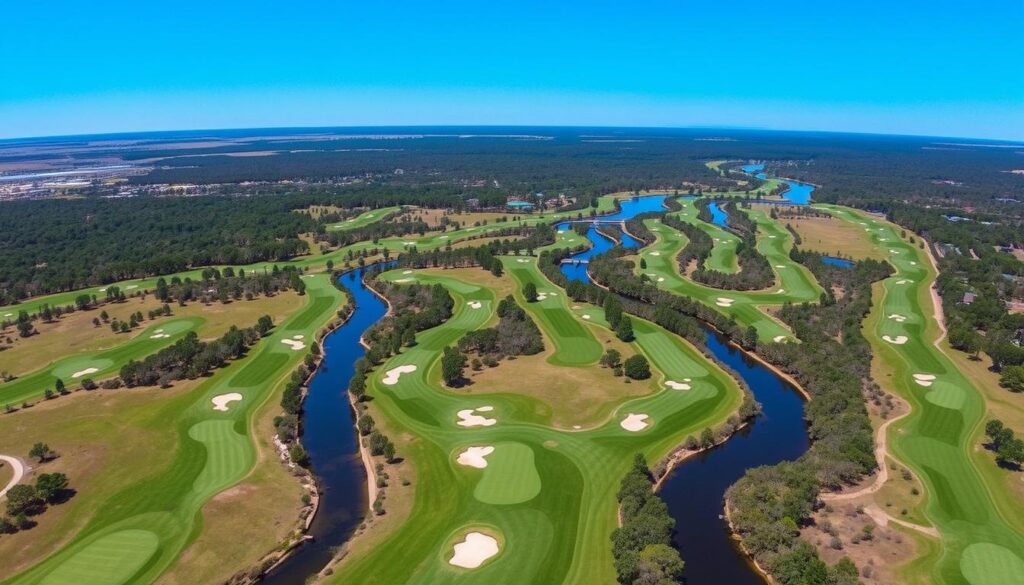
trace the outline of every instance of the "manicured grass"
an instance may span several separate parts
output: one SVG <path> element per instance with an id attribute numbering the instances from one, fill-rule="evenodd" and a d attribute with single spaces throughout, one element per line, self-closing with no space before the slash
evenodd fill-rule
<path id="1" fill-rule="evenodd" d="M 648 384 L 658 387 L 658 392 L 623 403 L 609 418 L 589 427 L 567 432 L 550 428 L 537 398 L 515 393 L 515 379 L 505 394 L 467 395 L 462 391 L 441 388 L 437 363 L 440 351 L 467 331 L 494 322 L 494 293 L 482 287 L 454 281 L 443 271 L 416 271 L 415 280 L 445 284 L 455 297 L 455 314 L 447 323 L 419 334 L 417 345 L 388 360 L 370 376 L 371 413 L 386 420 L 394 432 L 418 438 L 405 442 L 403 456 L 415 466 L 418 482 L 413 509 L 400 527 L 377 539 L 375 547 L 352 554 L 336 567 L 330 583 L 433 583 L 614 582 L 608 538 L 616 522 L 615 492 L 634 452 L 641 451 L 654 461 L 691 434 L 722 420 L 737 408 L 742 397 L 734 381 L 687 343 L 653 324 L 635 318 L 636 348 L 650 358 L 656 375 Z M 449 566 L 452 544 L 476 526 L 500 538 L 500 554 L 476 571 Z M 454 460 L 467 446 L 496 446 L 483 470 L 458 465 Z M 581 304 L 578 309 L 560 308 L 581 327 L 605 327 L 600 308 Z M 456 424 L 458 410 L 493 407 L 479 414 L 498 421 L 493 426 L 464 428 Z M 651 426 L 639 433 L 626 432 L 619 424 L 628 411 L 649 414 Z M 418 369 L 389 387 L 379 381 L 391 367 L 413 363 Z M 667 390 L 661 384 L 663 378 L 692 380 L 692 391 Z M 507 265 L 516 278 L 532 278 L 531 268 L 514 260 Z M 392 279 L 411 277 L 396 270 L 383 276 Z M 486 310 L 469 308 L 465 303 L 480 300 Z M 583 326 L 582 314 L 592 318 Z M 623 384 L 609 375 L 611 384 Z"/>
<path id="2" fill-rule="evenodd" d="M 699 301 L 712 309 L 735 318 L 743 327 L 754 326 L 763 342 L 773 341 L 777 337 L 792 341 L 792 334 L 787 327 L 764 311 L 761 307 L 782 305 L 787 302 L 815 302 L 823 292 L 807 269 L 789 259 L 788 253 L 792 246 L 792 237 L 787 231 L 762 213 L 747 210 L 758 225 L 758 249 L 768 260 L 776 274 L 777 284 L 766 290 L 740 292 L 713 288 L 693 281 L 681 274 L 676 257 L 688 241 L 685 235 L 654 218 L 644 221 L 657 237 L 656 241 L 637 252 L 645 261 L 647 268 L 636 272 L 645 274 L 659 287 Z M 723 306 L 723 299 L 733 302 Z"/>
<path id="3" fill-rule="evenodd" d="M 318 328 L 332 317 L 342 297 L 325 274 L 306 279 L 308 297 L 304 306 L 288 319 L 281 323 L 244 358 L 217 373 L 190 392 L 165 403 L 156 402 L 148 413 L 160 427 L 170 429 L 174 440 L 160 443 L 160 449 L 174 453 L 169 465 L 147 469 L 147 475 L 101 500 L 91 500 L 87 523 L 60 550 L 8 582 L 13 583 L 34 583 L 65 582 L 63 575 L 76 574 L 111 547 L 110 534 L 153 534 L 159 545 L 119 552 L 127 556 L 121 563 L 109 566 L 96 577 L 105 584 L 153 581 L 167 569 L 199 534 L 198 513 L 214 494 L 242 480 L 250 471 L 257 455 L 250 430 L 255 412 L 278 390 L 281 382 L 301 360 L 305 352 L 292 350 L 279 341 L 300 334 L 311 341 Z M 232 403 L 226 412 L 213 411 L 211 398 L 228 392 L 238 392 L 244 397 L 241 401 Z"/>
<path id="4" fill-rule="evenodd" d="M 971 456 L 985 411 L 985 399 L 952 361 L 933 344 L 938 334 L 929 289 L 936 276 L 922 249 L 900 238 L 899 228 L 877 218 L 840 207 L 821 205 L 836 216 L 860 226 L 884 253 L 897 272 L 883 282 L 883 293 L 864 329 L 876 355 L 893 374 L 890 387 L 912 405 L 912 413 L 889 429 L 891 452 L 918 475 L 928 494 L 925 514 L 942 536 L 942 555 L 928 567 L 932 582 L 981 584 L 1014 581 L 1024 565 L 1024 536 L 1009 523 L 1010 512 L 1000 507 L 1013 504 L 1004 494 L 993 494 L 1005 489 L 1001 483 L 986 482 Z M 931 386 L 923 387 L 914 382 L 913 374 L 930 374 L 937 377 Z M 889 343 L 882 336 L 892 339 L 907 338 L 904 344 Z M 906 318 L 902 321 L 891 318 L 894 314 Z"/>
<path id="5" fill-rule="evenodd" d="M 384 208 L 369 210 L 355 217 L 327 226 L 327 231 L 343 231 L 363 227 L 382 220 L 386 216 L 400 210 L 400 206 L 393 206 Z"/>

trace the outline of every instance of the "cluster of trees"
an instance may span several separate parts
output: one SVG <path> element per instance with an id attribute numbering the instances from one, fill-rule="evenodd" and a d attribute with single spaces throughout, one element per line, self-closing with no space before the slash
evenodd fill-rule
<path id="1" fill-rule="evenodd" d="M 199 279 L 175 276 L 168 279 L 162 277 L 157 280 L 153 293 L 158 300 L 166 303 L 175 301 L 180 305 L 193 301 L 208 303 L 215 300 L 224 303 L 240 299 L 250 300 L 261 295 L 269 296 L 287 290 L 294 290 L 301 295 L 305 292 L 305 285 L 301 278 L 301 270 L 289 265 L 283 268 L 273 265 L 269 271 L 265 269 L 261 271 L 227 267 L 223 269 L 211 268 L 204 269 Z"/>
<path id="2" fill-rule="evenodd" d="M 270 316 L 262 316 L 255 327 L 240 329 L 233 325 L 220 339 L 210 342 L 201 342 L 195 332 L 189 332 L 183 339 L 141 360 L 131 360 L 120 369 L 119 378 L 127 387 L 155 385 L 166 387 L 175 380 L 192 379 L 206 375 L 215 369 L 224 366 L 228 360 L 242 358 L 249 348 L 274 327 Z"/>
<path id="3" fill-rule="evenodd" d="M 514 298 L 510 295 L 500 301 L 497 308 L 499 322 L 496 327 L 480 329 L 467 332 L 458 342 L 458 351 L 465 353 L 477 353 L 487 366 L 495 366 L 500 359 L 508 356 L 531 355 L 539 353 L 544 349 L 543 338 L 539 329 L 527 312 L 517 304 Z"/>
<path id="4" fill-rule="evenodd" d="M 35 484 L 17 484 L 6 493 L 6 515 L 0 518 L 0 534 L 11 533 L 31 528 L 36 524 L 32 517 L 43 513 L 50 505 L 63 503 L 72 497 L 75 492 L 70 486 L 69 480 L 64 473 L 43 473 L 37 476 Z M 28 455 L 42 464 L 56 457 L 55 453 L 44 443 L 39 442 L 34 444 Z"/>
<path id="5" fill-rule="evenodd" d="M 680 582 L 684 563 L 678 551 L 672 547 L 672 534 L 675 524 L 664 502 L 652 489 L 653 480 L 643 455 L 637 453 L 632 467 L 623 479 L 617 496 L 620 508 L 621 526 L 614 530 L 612 536 L 614 561 L 619 581 L 622 585 L 667 585 Z"/>
<path id="6" fill-rule="evenodd" d="M 246 264 L 258 261 L 284 260 L 308 251 L 308 246 L 297 235 L 315 230 L 316 222 L 306 214 L 291 213 L 291 201 L 270 197 L 181 197 L 87 198 L 71 200 L 11 201 L 0 218 L 0 248 L 5 250 L 0 263 L 0 305 L 9 304 L 28 297 L 111 283 L 127 279 L 179 272 L 197 266 Z"/>
<path id="7" fill-rule="evenodd" d="M 617 337 L 622 341 L 629 342 L 633 341 L 634 335 L 632 321 L 628 315 L 624 314 L 622 301 L 616 295 L 608 294 L 603 296 L 601 304 L 604 310 L 606 320 L 611 328 L 615 331 Z M 567 292 L 573 300 L 580 300 L 573 293 Z M 579 287 L 574 287 L 574 293 L 580 293 Z"/>
<path id="8" fill-rule="evenodd" d="M 1024 460 L 1024 440 L 1016 437 L 1013 430 L 1005 426 L 1001 420 L 995 419 L 986 422 L 985 433 L 989 440 L 989 448 L 996 453 L 996 460 L 1001 466 L 1019 469 Z"/>
<path id="9" fill-rule="evenodd" d="M 555 243 L 555 231 L 550 225 L 542 224 L 533 227 L 517 226 L 503 228 L 495 233 L 488 234 L 487 237 L 501 237 L 501 240 L 493 240 L 481 246 L 453 249 L 449 246 L 444 249 L 437 249 L 425 252 L 421 252 L 413 248 L 401 255 L 398 260 L 399 266 L 416 268 L 480 266 L 499 275 L 502 271 L 499 260 L 493 257 L 500 255 L 519 254 L 532 255 L 537 248 Z M 511 236 L 523 236 L 517 239 L 507 239 Z"/>

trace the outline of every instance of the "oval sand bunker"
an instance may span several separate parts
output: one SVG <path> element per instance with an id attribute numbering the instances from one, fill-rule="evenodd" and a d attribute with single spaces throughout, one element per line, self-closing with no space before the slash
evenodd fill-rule
<path id="1" fill-rule="evenodd" d="M 99 371 L 99 369 L 94 367 L 90 367 L 80 371 L 75 372 L 70 376 L 73 378 L 79 378 L 83 376 L 93 374 Z"/>
<path id="2" fill-rule="evenodd" d="M 497 539 L 479 532 L 469 532 L 462 542 L 454 544 L 454 556 L 450 559 L 449 564 L 460 567 L 470 569 L 478 568 L 486 561 L 499 553 Z"/>
<path id="3" fill-rule="evenodd" d="M 229 410 L 228 405 L 232 402 L 241 401 L 244 397 L 239 393 L 228 393 L 213 397 L 211 400 L 214 410 L 225 412 Z"/>
<path id="4" fill-rule="evenodd" d="M 489 426 L 496 424 L 497 420 L 476 414 L 476 412 L 491 412 L 494 408 L 490 406 L 483 406 L 475 409 L 467 409 L 458 411 L 456 416 L 460 419 L 457 424 L 464 427 Z"/>

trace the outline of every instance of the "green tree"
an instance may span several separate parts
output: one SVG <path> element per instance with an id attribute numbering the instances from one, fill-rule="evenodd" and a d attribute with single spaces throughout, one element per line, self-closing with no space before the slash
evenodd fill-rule
<path id="1" fill-rule="evenodd" d="M 621 365 L 621 353 L 615 349 L 608 349 L 601 359 L 601 364 L 607 367 L 614 368 Z"/>
<path id="2" fill-rule="evenodd" d="M 618 338 L 623 341 L 628 342 L 632 341 L 634 338 L 634 333 L 631 319 L 627 316 L 622 316 L 619 321 L 618 325 L 615 327 L 615 331 Z"/>
<path id="3" fill-rule="evenodd" d="M 667 544 L 657 543 L 648 545 L 639 552 L 638 572 L 639 576 L 635 582 L 656 584 L 667 583 L 676 583 L 683 571 L 684 563 L 678 551 Z"/>
<path id="4" fill-rule="evenodd" d="M 637 354 L 626 359 L 623 365 L 625 375 L 632 379 L 639 380 L 650 378 L 651 374 L 649 362 L 643 355 Z"/>
<path id="5" fill-rule="evenodd" d="M 1000 384 L 1006 388 L 1013 392 L 1024 392 L 1024 366 L 1005 366 L 1000 377 Z"/>
<path id="6" fill-rule="evenodd" d="M 615 296 L 610 294 L 605 297 L 603 305 L 606 320 L 612 328 L 617 328 L 622 317 L 622 313 L 623 313 L 621 301 Z"/>
<path id="7" fill-rule="evenodd" d="M 466 356 L 456 348 L 449 346 L 444 349 L 441 360 L 442 372 L 442 377 L 445 383 L 449 386 L 455 386 L 462 380 L 463 374 L 463 370 L 466 364 Z"/>
<path id="8" fill-rule="evenodd" d="M 523 293 L 525 298 L 527 302 L 533 302 L 537 301 L 538 295 L 536 285 L 532 282 L 527 282 L 523 289 Z"/>
<path id="9" fill-rule="evenodd" d="M 37 460 L 41 463 L 52 458 L 53 453 L 47 444 L 40 442 L 36 442 L 30 450 L 29 456 Z"/>
<path id="10" fill-rule="evenodd" d="M 714 432 L 707 426 L 701 433 L 700 444 L 702 448 L 708 448 L 714 446 L 715 440 Z"/>
<path id="11" fill-rule="evenodd" d="M 388 463 L 394 462 L 396 453 L 396 449 L 394 443 L 389 440 L 384 447 L 383 451 L 383 455 Z"/>
<path id="12" fill-rule="evenodd" d="M 6 506 L 7 514 L 11 516 L 27 515 L 31 516 L 40 513 L 45 506 L 44 502 L 37 493 L 35 487 L 25 484 L 19 484 L 12 487 L 6 494 L 7 502 Z"/>
<path id="13" fill-rule="evenodd" d="M 414 328 L 411 326 L 404 330 L 402 336 L 402 340 L 403 344 L 407 347 L 411 347 L 416 345 L 416 336 Z"/>
<path id="14" fill-rule="evenodd" d="M 49 503 L 54 503 L 64 496 L 70 482 L 64 473 L 50 473 L 48 474 L 42 474 L 37 478 L 36 485 L 36 491 L 39 497 Z"/>

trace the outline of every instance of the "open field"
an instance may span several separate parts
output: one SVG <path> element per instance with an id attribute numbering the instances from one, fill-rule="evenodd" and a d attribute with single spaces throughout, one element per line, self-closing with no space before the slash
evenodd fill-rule
<path id="1" fill-rule="evenodd" d="M 642 451 L 653 460 L 665 454 L 687 435 L 723 418 L 738 406 L 741 396 L 733 381 L 684 342 L 651 324 L 637 323 L 637 345 L 651 360 L 656 371 L 676 379 L 691 378 L 692 390 L 671 390 L 661 387 L 653 395 L 624 402 L 607 421 L 569 433 L 548 427 L 545 411 L 536 407 L 537 397 L 517 393 L 513 383 L 506 393 L 483 395 L 440 389 L 437 359 L 442 347 L 453 344 L 464 332 L 487 324 L 493 320 L 495 294 L 482 287 L 446 278 L 442 273 L 415 277 L 445 284 L 456 298 L 456 313 L 447 323 L 418 335 L 418 345 L 389 360 L 370 377 L 373 413 L 386 417 L 396 430 L 430 439 L 408 442 L 404 456 L 415 465 L 419 483 L 412 512 L 399 529 L 376 537 L 376 547 L 348 555 L 334 570 L 330 582 L 388 583 L 427 583 L 446 582 L 517 583 L 535 581 L 609 582 L 615 580 L 607 538 L 615 523 L 615 490 L 633 452 Z M 453 545 L 472 530 L 482 530 L 499 541 L 499 554 L 476 570 L 458 569 L 448 564 Z M 473 444 L 494 446 L 484 470 L 456 464 L 456 457 Z M 620 426 L 630 412 L 648 414 L 648 427 L 633 433 Z M 396 385 L 381 385 L 382 373 L 401 365 L 416 365 L 416 371 L 402 374 Z M 466 415 L 496 421 L 488 426 L 459 426 L 459 413 Z M 588 311 L 600 327 L 597 308 L 581 306 L 577 311 Z M 481 309 L 469 308 L 468 301 L 480 301 Z"/>
<path id="2" fill-rule="evenodd" d="M 888 260 L 898 271 L 882 283 L 883 293 L 864 328 L 875 352 L 875 360 L 881 360 L 892 373 L 891 379 L 879 381 L 912 404 L 912 414 L 893 425 L 889 432 L 891 452 L 919 477 L 928 494 L 925 515 L 942 536 L 942 545 L 926 562 L 933 583 L 969 583 L 980 585 L 1011 582 L 1024 572 L 1024 541 L 1019 510 L 1013 513 L 1014 503 L 1002 484 L 986 480 L 973 456 L 986 408 L 984 398 L 952 361 L 932 343 L 940 335 L 928 289 L 936 276 L 923 250 L 900 238 L 898 227 L 865 214 L 833 206 L 822 206 L 841 218 L 861 226 L 876 245 L 887 251 Z"/>
<path id="3" fill-rule="evenodd" d="M 257 460 L 266 458 L 271 447 L 265 424 L 256 414 L 277 409 L 276 402 L 268 400 L 279 392 L 281 383 L 305 354 L 280 342 L 300 335 L 312 340 L 318 329 L 331 319 L 342 296 L 324 274 L 307 279 L 307 296 L 304 303 L 244 357 L 167 402 L 149 402 L 140 414 L 148 423 L 142 427 L 164 434 L 162 438 L 137 441 L 165 453 L 163 465 L 144 465 L 144 476 L 116 487 L 102 497 L 82 497 L 89 504 L 82 524 L 40 563 L 11 579 L 10 583 L 41 583 L 62 582 L 75 576 L 76 582 L 104 584 L 152 581 L 165 572 L 200 535 L 200 512 L 212 498 L 249 476 Z M 212 398 L 228 393 L 238 393 L 243 397 L 221 412 L 213 409 Z M 252 557 L 266 552 L 234 543 L 228 547 L 232 556 Z M 214 563 L 219 571 L 231 569 L 206 556 L 192 555 L 196 563 Z M 255 442 L 250 429 L 255 427 L 262 429 Z M 275 494 L 288 487 L 278 479 Z M 243 520 L 238 529 L 253 527 Z M 251 478 L 261 481 L 262 471 Z M 109 419 L 97 424 L 110 426 Z M 121 390 L 130 396 L 135 390 Z M 279 518 L 291 516 L 285 511 Z"/>
<path id="4" fill-rule="evenodd" d="M 877 246 L 873 245 L 864 231 L 857 225 L 831 217 L 804 217 L 800 218 L 781 218 L 778 222 L 784 225 L 789 224 L 802 238 L 801 249 L 839 257 L 847 257 L 855 259 L 883 259 L 884 257 Z M 758 204 L 757 208 L 767 208 Z"/>

